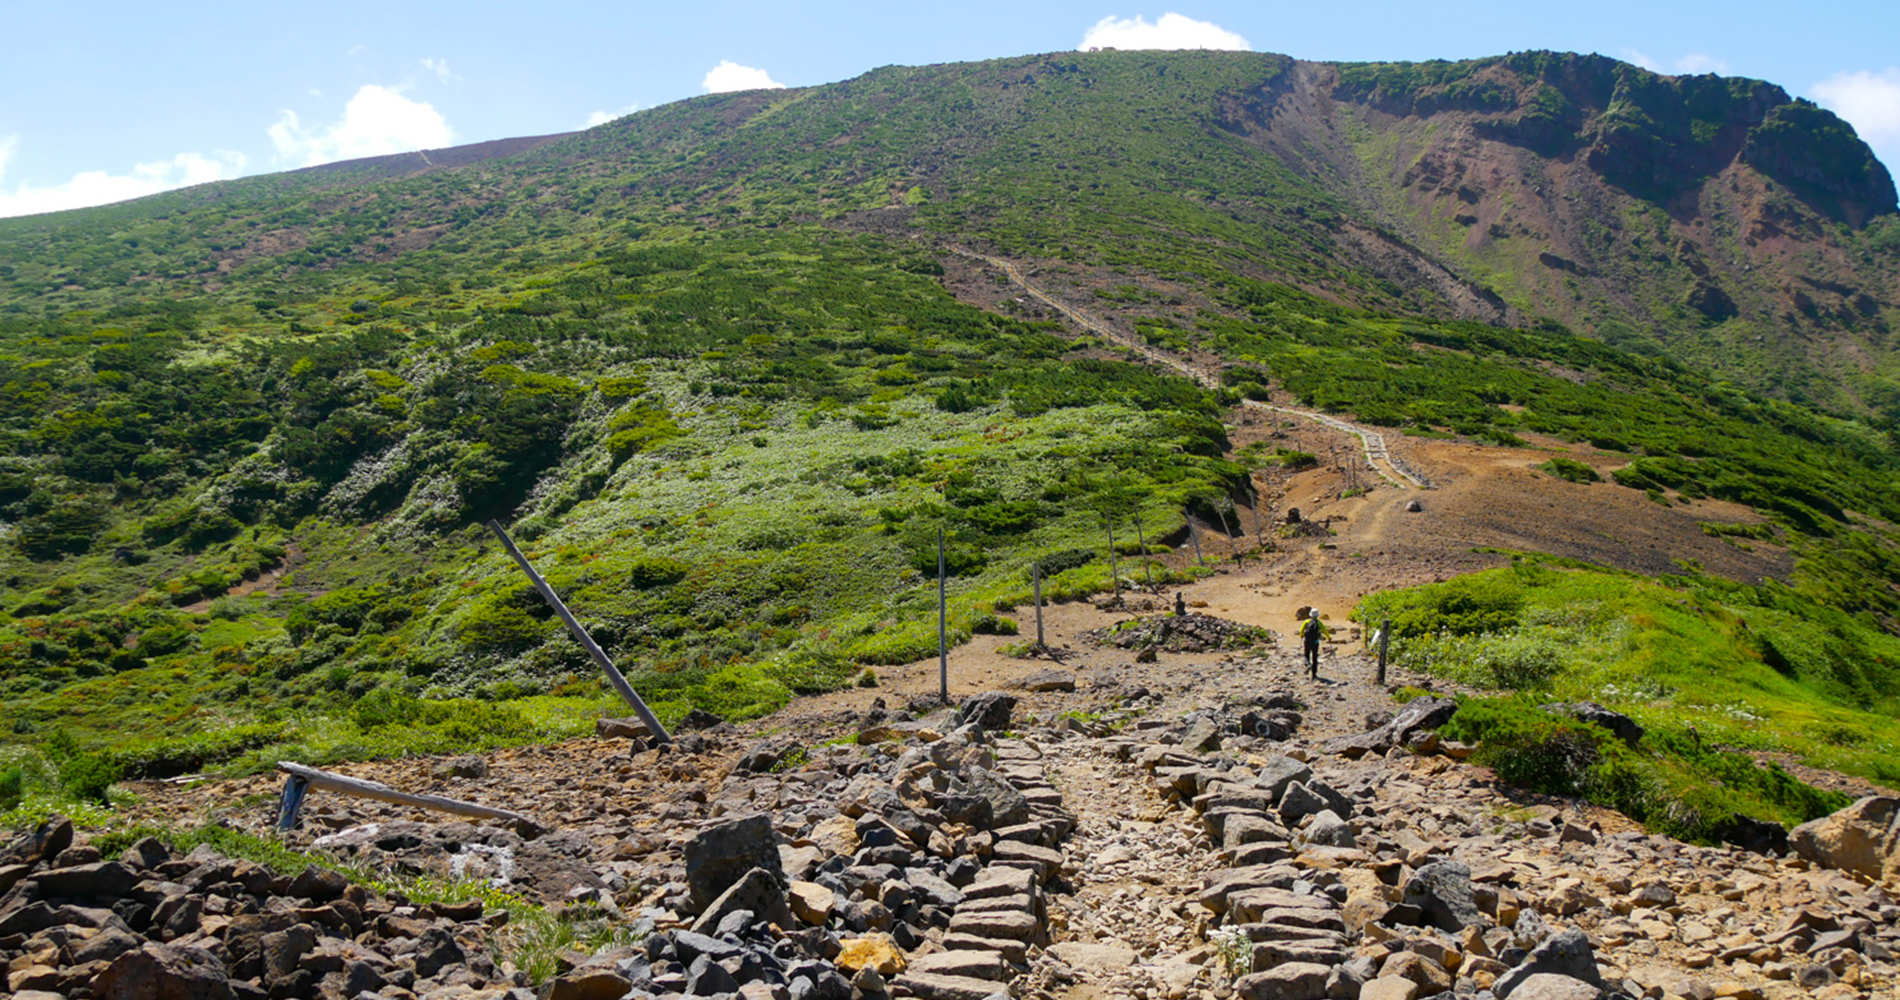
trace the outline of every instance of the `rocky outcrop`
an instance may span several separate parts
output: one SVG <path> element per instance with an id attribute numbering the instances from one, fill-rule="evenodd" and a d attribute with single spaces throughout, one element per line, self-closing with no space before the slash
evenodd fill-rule
<path id="1" fill-rule="evenodd" d="M 1900 798 L 1870 795 L 1830 815 L 1799 826 L 1788 833 L 1788 843 L 1796 853 L 1817 865 L 1854 872 L 1874 880 L 1900 881 Z"/>

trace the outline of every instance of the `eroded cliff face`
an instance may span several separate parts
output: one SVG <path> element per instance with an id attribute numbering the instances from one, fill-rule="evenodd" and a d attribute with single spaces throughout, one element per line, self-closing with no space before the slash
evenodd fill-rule
<path id="1" fill-rule="evenodd" d="M 1495 323 L 1547 316 L 1617 343 L 1645 344 L 1797 398 L 1828 399 L 1827 383 L 1854 383 L 1889 367 L 1890 335 L 1900 297 L 1900 258 L 1885 248 L 1897 221 L 1894 180 L 1845 122 L 1767 82 L 1711 76 L 1664 77 L 1599 55 L 1526 53 L 1460 63 L 1331 65 L 1302 62 L 1256 90 L 1227 99 L 1220 126 L 1355 203 L 1383 233 L 1376 255 L 1353 226 L 1340 226 L 1339 241 L 1370 268 L 1404 284 L 1423 285 L 1453 314 Z M 1406 272 L 1446 275 L 1435 282 L 1407 281 Z M 1404 246 L 1415 259 L 1400 267 L 1392 247 Z"/>

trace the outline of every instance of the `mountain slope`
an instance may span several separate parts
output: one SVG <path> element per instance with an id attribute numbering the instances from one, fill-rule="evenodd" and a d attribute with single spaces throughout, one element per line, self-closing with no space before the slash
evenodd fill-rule
<path id="1" fill-rule="evenodd" d="M 597 709 L 592 669 L 486 536 L 483 520 L 504 519 L 661 711 L 751 714 L 933 651 L 937 531 L 946 533 L 953 637 L 1010 629 L 1033 562 L 1062 597 L 1113 586 L 1102 529 L 1112 523 L 1122 549 L 1233 523 L 1261 487 L 1253 466 L 1299 464 L 1298 449 L 1234 451 L 1224 423 L 1241 397 L 1272 398 L 1415 435 L 1574 448 L 1660 505 L 1727 499 L 1774 517 L 1796 557 L 1793 589 L 1845 630 L 1892 630 L 1900 612 L 1896 457 L 1880 413 L 1894 217 L 1876 165 L 1836 121 L 1761 84 L 1668 82 L 1607 61 L 1545 55 L 1422 67 L 1341 67 L 1233 53 L 1074 53 L 888 70 L 827 87 L 714 96 L 653 109 L 587 132 L 221 183 L 108 208 L 0 222 L 0 508 L 6 521 L 0 679 L 24 743 L 160 741 L 126 758 L 153 771 L 282 739 L 342 755 L 519 739 L 553 714 Z M 974 248 L 1014 261 L 1131 337 L 1220 376 L 1212 389 L 1062 324 L 956 251 Z M 1768 311 L 1784 277 L 1874 302 L 1782 324 Z M 1781 226 L 1770 255 L 1740 271 L 1698 240 L 1734 239 L 1744 208 Z M 365 735 L 393 716 L 417 722 L 412 743 L 365 745 Z M 1679 136 L 1670 101 L 1721 123 Z M 1577 78 L 1548 128 L 1525 120 Z M 1475 243 L 1446 198 L 1489 220 Z M 1777 389 L 1781 398 L 1714 381 L 1710 370 Z M 1199 572 L 1177 559 L 1162 582 Z M 1736 315 L 1712 321 L 1718 291 Z"/>

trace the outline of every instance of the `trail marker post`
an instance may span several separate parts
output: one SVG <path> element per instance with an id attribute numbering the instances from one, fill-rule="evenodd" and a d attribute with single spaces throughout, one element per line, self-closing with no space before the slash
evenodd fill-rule
<path id="1" fill-rule="evenodd" d="M 1187 526 L 1194 549 L 1198 566 L 1204 569 L 1205 565 L 1197 530 L 1192 520 L 1190 511 L 1184 507 L 1184 520 Z"/>
<path id="2" fill-rule="evenodd" d="M 1111 573 L 1115 598 L 1120 599 L 1119 570 L 1111 519 L 1107 519 L 1107 528 L 1108 548 L 1111 561 Z"/>
<path id="3" fill-rule="evenodd" d="M 1148 558 L 1148 554 L 1145 541 L 1145 531 L 1138 511 L 1134 516 L 1134 521 L 1138 534 L 1138 538 L 1144 571 L 1144 580 L 1149 589 L 1153 591 L 1152 570 L 1151 563 Z"/>
<path id="4" fill-rule="evenodd" d="M 1032 582 L 1036 629 L 1036 644 L 1039 649 L 1046 649 L 1044 631 L 1040 563 L 1036 562 L 1032 564 Z"/>
<path id="5" fill-rule="evenodd" d="M 1385 685 L 1387 676 L 1388 650 L 1391 622 L 1389 618 L 1382 619 L 1379 639 L 1378 662 L 1378 684 Z"/>
<path id="6" fill-rule="evenodd" d="M 947 610 L 946 587 L 946 565 L 943 528 L 939 527 L 937 535 L 938 559 L 938 578 L 939 616 L 938 629 L 940 672 L 940 702 L 945 705 L 949 705 L 949 698 L 947 678 Z"/>
<path id="7" fill-rule="evenodd" d="M 611 684 L 647 727 L 657 743 L 671 743 L 670 735 L 631 686 L 603 649 L 594 641 L 551 587 L 534 568 L 497 521 L 491 520 L 488 526 L 544 599 L 562 620 L 572 635 L 607 676 Z"/>

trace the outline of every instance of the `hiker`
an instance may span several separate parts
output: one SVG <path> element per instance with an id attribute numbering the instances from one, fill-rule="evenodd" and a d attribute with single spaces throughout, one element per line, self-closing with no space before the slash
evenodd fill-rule
<path id="1" fill-rule="evenodd" d="M 1326 628 L 1320 620 L 1320 611 L 1316 608 L 1310 608 L 1308 618 L 1300 624 L 1300 632 L 1303 639 L 1304 656 L 1310 678 L 1318 679 L 1320 643 Z"/>
<path id="2" fill-rule="evenodd" d="M 1187 613 L 1187 608 L 1182 593 L 1177 591 L 1174 602 L 1174 617 L 1185 617 Z"/>

